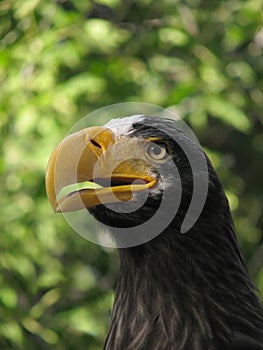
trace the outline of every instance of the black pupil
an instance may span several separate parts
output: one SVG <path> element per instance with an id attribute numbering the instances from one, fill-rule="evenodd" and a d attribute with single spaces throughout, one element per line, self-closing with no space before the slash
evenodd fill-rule
<path id="1" fill-rule="evenodd" d="M 152 151 L 154 155 L 160 155 L 162 150 L 160 146 L 156 145 L 152 147 Z"/>

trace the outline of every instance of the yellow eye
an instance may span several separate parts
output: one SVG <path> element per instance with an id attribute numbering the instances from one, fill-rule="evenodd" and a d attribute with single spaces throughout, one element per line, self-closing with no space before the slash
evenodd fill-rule
<path id="1" fill-rule="evenodd" d="M 167 157 L 167 151 L 165 145 L 160 145 L 152 143 L 150 143 L 152 144 L 148 147 L 147 152 L 151 158 L 155 159 L 156 160 L 161 160 Z"/>

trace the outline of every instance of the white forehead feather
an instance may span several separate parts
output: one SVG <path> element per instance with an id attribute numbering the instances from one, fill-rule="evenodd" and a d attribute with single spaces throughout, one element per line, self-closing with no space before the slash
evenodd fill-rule
<path id="1" fill-rule="evenodd" d="M 132 115 L 132 116 L 121 118 L 112 119 L 106 124 L 104 126 L 112 130 L 116 136 L 128 135 L 131 130 L 132 130 L 133 126 L 133 124 L 138 122 L 142 122 L 144 118 L 144 115 Z"/>

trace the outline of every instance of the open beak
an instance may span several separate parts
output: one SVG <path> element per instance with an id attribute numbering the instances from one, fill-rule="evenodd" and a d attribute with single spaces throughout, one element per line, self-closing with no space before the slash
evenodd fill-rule
<path id="1" fill-rule="evenodd" d="M 91 127 L 80 131 L 65 138 L 56 148 L 51 155 L 48 164 L 46 174 L 46 187 L 48 198 L 55 212 L 65 212 L 78 210 L 86 208 L 90 208 L 100 204 L 113 203 L 121 201 L 126 202 L 134 199 L 134 193 L 142 191 L 148 190 L 156 184 L 157 180 L 151 173 L 149 163 L 141 157 L 138 157 L 140 147 L 134 139 L 126 140 L 115 139 L 114 133 L 109 129 L 102 127 Z M 94 186 L 87 185 L 86 188 L 72 190 L 61 197 L 61 192 L 73 185 L 86 183 L 87 181 Z"/>

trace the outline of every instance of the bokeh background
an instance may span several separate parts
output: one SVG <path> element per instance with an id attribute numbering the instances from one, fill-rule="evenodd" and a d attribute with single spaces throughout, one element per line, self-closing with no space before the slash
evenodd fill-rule
<path id="1" fill-rule="evenodd" d="M 262 0 L 209 1 L 205 0 L 138 0 L 85 0 L 1 0 L 0 5 L 0 123 L 1 128 L 0 181 L 0 228 L 0 349 L 21 349 L 100 350 L 106 335 L 118 265 L 116 252 L 92 244 L 73 232 L 62 217 L 53 213 L 46 198 L 44 180 L 46 164 L 51 151 L 77 121 L 94 110 L 114 103 L 135 101 L 151 103 L 165 107 L 171 106 L 192 128 L 209 155 L 225 187 L 231 206 L 239 238 L 251 275 L 259 290 L 259 294 L 263 297 L 263 177 L 263 27 Z"/>

